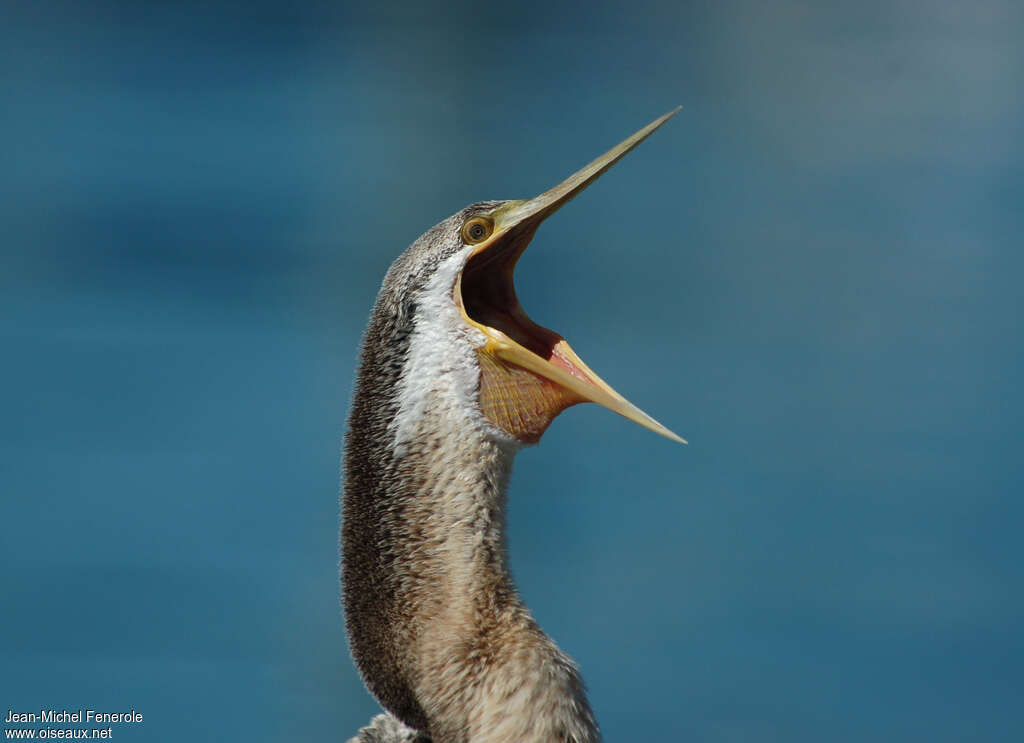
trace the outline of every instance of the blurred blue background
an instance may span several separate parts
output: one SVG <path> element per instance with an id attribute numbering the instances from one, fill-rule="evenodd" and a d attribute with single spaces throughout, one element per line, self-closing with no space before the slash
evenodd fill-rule
<path id="1" fill-rule="evenodd" d="M 144 723 L 114 730 L 123 740 L 344 740 L 376 712 L 347 655 L 337 594 L 338 460 L 361 332 L 386 266 L 425 229 L 474 200 L 534 196 L 670 107 L 682 113 L 542 229 L 516 274 L 521 300 L 535 319 L 564 333 L 589 364 L 625 394 L 692 442 L 684 449 L 592 405 L 569 410 L 518 463 L 510 494 L 510 556 L 520 588 L 542 625 L 580 663 L 607 740 L 1021 741 L 1024 649 L 1021 290 L 1024 220 L 1024 10 L 1006 2 L 725 2 L 430 4 L 5 2 L 0 30 L 0 340 L 0 559 L 0 706 L 17 710 L 88 707 L 143 712 Z"/>

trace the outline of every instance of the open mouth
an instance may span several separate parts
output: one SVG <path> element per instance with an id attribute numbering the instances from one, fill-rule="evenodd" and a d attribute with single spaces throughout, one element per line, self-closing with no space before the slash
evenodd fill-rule
<path id="1" fill-rule="evenodd" d="M 466 316 L 478 326 L 482 326 L 489 337 L 500 334 L 535 356 L 592 385 L 595 381 L 561 335 L 534 322 L 524 311 L 517 298 L 514 283 L 514 267 L 536 231 L 536 226 L 516 234 L 512 230 L 497 242 L 471 255 L 462 272 L 460 289 L 462 305 Z"/>
<path id="2" fill-rule="evenodd" d="M 531 321 L 517 299 L 513 279 L 515 265 L 542 222 L 596 179 L 672 116 L 675 110 L 654 121 L 553 188 L 530 200 L 506 202 L 489 214 L 470 217 L 461 228 L 465 243 L 476 246 L 458 277 L 453 295 L 464 321 L 484 334 L 489 340 L 477 350 L 481 370 L 479 393 L 481 411 L 494 423 L 523 442 L 536 442 L 556 415 L 568 407 L 583 401 L 593 401 L 655 432 L 685 444 L 684 440 L 622 397 L 586 365 L 560 335 Z"/>

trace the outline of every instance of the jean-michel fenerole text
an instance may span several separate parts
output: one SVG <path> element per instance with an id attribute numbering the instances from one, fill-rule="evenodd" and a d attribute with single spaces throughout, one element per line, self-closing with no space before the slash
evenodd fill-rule
<path id="1" fill-rule="evenodd" d="M 7 723 L 131 723 L 143 721 L 143 715 L 133 709 L 128 712 L 101 712 L 90 709 L 67 710 L 44 709 L 37 712 L 20 712 L 9 710 L 3 722 Z"/>

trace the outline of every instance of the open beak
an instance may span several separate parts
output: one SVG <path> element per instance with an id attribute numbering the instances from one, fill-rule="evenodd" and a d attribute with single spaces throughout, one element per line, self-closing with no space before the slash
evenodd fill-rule
<path id="1" fill-rule="evenodd" d="M 493 223 L 492 233 L 473 251 L 456 284 L 455 297 L 465 321 L 485 334 L 489 341 L 479 351 L 481 367 L 480 405 L 491 420 L 525 442 L 535 442 L 558 413 L 577 402 L 593 401 L 650 430 L 680 443 L 687 442 L 624 398 L 586 366 L 561 336 L 534 323 L 523 311 L 514 293 L 513 274 L 515 264 L 541 223 L 590 184 L 678 112 L 678 108 L 658 118 L 556 186 L 531 200 L 507 202 L 487 216 Z"/>

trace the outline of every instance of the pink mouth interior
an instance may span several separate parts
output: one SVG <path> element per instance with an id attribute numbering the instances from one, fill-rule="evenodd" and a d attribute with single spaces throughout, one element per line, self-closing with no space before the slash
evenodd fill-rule
<path id="1" fill-rule="evenodd" d="M 532 229 L 525 233 L 510 237 L 469 258 L 462 274 L 461 291 L 463 306 L 467 315 L 476 322 L 500 331 L 530 352 L 590 384 L 594 384 L 593 380 L 573 362 L 574 354 L 562 336 L 533 322 L 521 307 L 514 288 L 514 266 L 534 234 Z"/>

